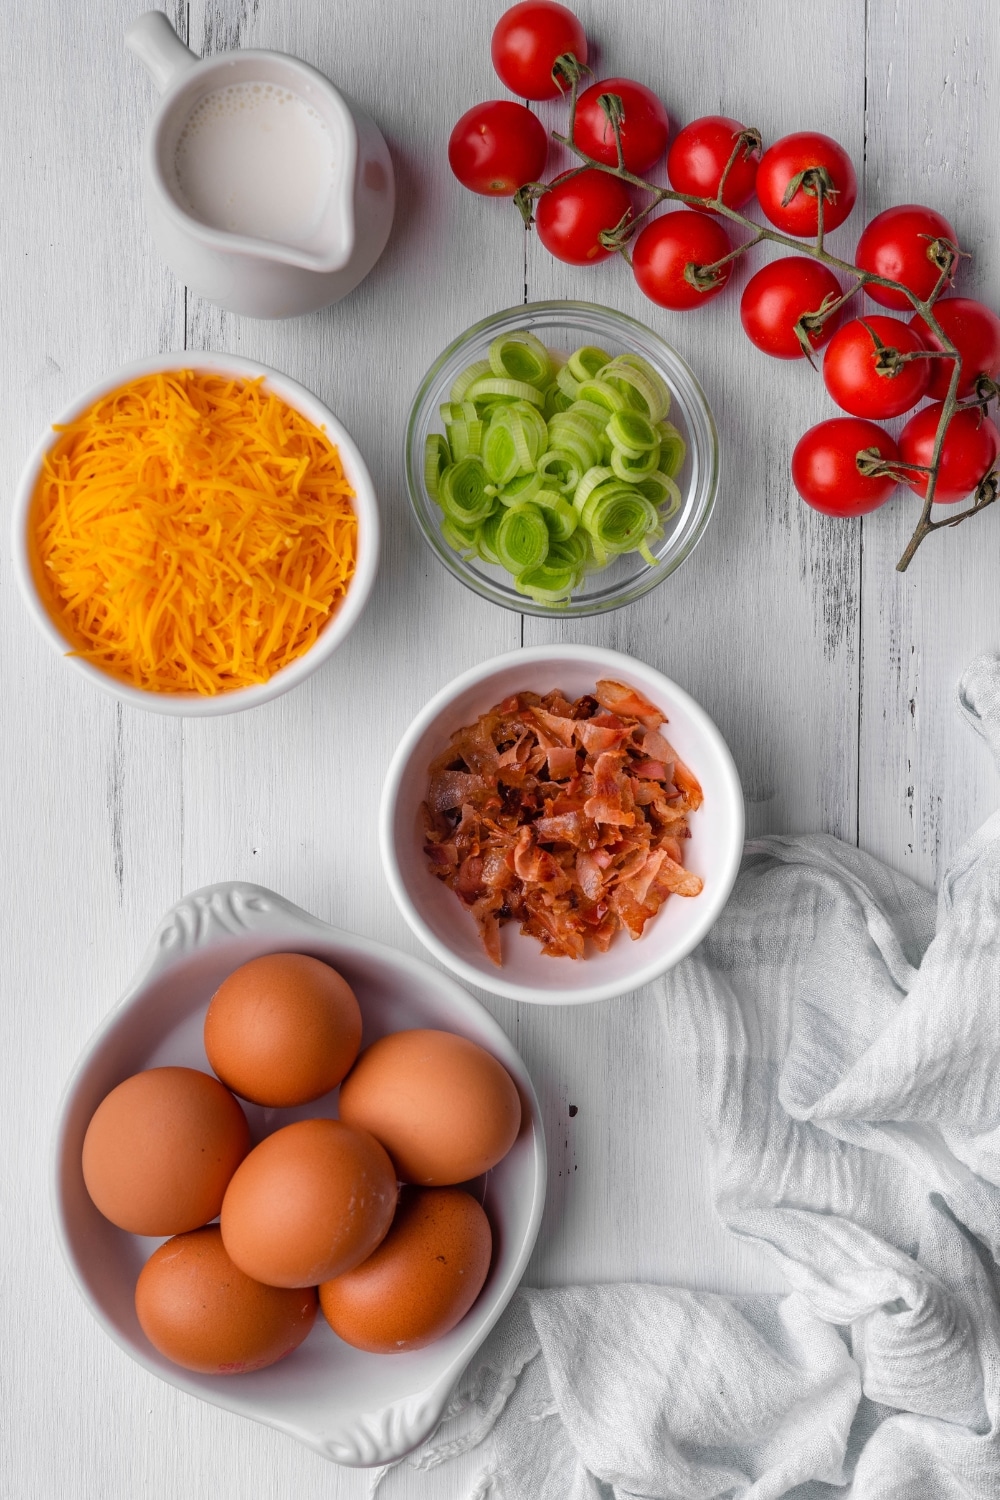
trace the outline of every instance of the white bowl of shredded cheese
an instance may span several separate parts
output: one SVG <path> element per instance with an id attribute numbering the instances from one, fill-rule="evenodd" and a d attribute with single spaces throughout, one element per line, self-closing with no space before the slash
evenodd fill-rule
<path id="1" fill-rule="evenodd" d="M 348 635 L 365 607 L 377 571 L 380 527 L 375 490 L 361 453 L 334 414 L 306 389 L 278 371 L 236 356 L 178 350 L 128 364 L 82 394 L 42 437 L 23 472 L 13 508 L 13 553 L 16 576 L 31 617 L 54 649 L 98 687 L 137 707 L 166 714 L 206 717 L 258 706 L 297 685 L 326 661 Z"/>

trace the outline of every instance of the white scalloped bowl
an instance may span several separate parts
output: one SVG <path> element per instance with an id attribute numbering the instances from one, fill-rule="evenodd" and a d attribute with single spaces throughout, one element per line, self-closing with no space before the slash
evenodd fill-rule
<path id="1" fill-rule="evenodd" d="M 464 981 L 519 1001 L 540 1004 L 578 1004 L 612 998 L 648 984 L 678 963 L 704 938 L 725 905 L 739 869 L 744 837 L 744 802 L 738 772 L 723 737 L 707 713 L 683 689 L 649 665 L 615 651 L 583 645 L 550 645 L 518 650 L 481 663 L 447 685 L 419 713 L 399 743 L 386 776 L 380 808 L 380 846 L 383 865 L 394 898 L 412 930 L 434 956 Z M 666 736 L 703 785 L 704 805 L 692 815 L 684 863 L 705 882 L 697 898 L 670 897 L 635 942 L 619 931 L 606 953 L 591 952 L 581 960 L 547 958 L 536 940 L 521 935 L 513 921 L 501 927 L 502 968 L 488 959 L 473 918 L 453 892 L 430 872 L 424 852 L 420 807 L 427 790 L 429 765 L 457 731 L 513 693 L 529 690 L 543 695 L 558 688 L 571 699 L 593 691 L 598 678 L 611 678 L 635 687 L 667 716 Z"/>
<path id="2" fill-rule="evenodd" d="M 134 1359 L 163 1380 L 210 1403 L 282 1430 L 337 1463 L 361 1467 L 391 1462 L 421 1443 L 434 1428 L 461 1373 L 507 1304 L 524 1272 L 541 1221 L 546 1177 L 545 1146 L 537 1098 L 524 1064 L 501 1028 L 476 1000 L 446 975 L 419 960 L 363 938 L 339 931 L 257 885 L 225 883 L 194 892 L 165 914 L 132 983 L 86 1049 L 70 1080 L 60 1109 L 54 1151 L 53 1207 L 59 1241 L 81 1293 L 103 1329 Z M 228 1377 L 201 1376 L 170 1363 L 149 1344 L 138 1325 L 132 1297 L 138 1273 L 158 1241 L 125 1234 L 105 1220 L 88 1197 L 80 1167 L 83 1137 L 93 1112 L 108 1091 L 137 1070 L 172 1063 L 208 1069 L 202 1038 L 204 1013 L 216 987 L 236 966 L 263 953 L 285 950 L 309 953 L 336 966 L 356 990 L 364 1020 L 363 1046 L 389 1031 L 427 1026 L 455 1031 L 480 1044 L 500 1060 L 517 1083 L 524 1113 L 520 1135 L 504 1160 L 475 1185 L 495 1232 L 493 1258 L 487 1282 L 472 1310 L 451 1333 L 423 1350 L 390 1356 L 366 1354 L 339 1341 L 320 1316 L 307 1339 L 291 1357 L 257 1373 Z M 336 1092 L 295 1111 L 271 1111 L 245 1105 L 255 1140 L 289 1119 L 336 1113 Z"/>
<path id="3" fill-rule="evenodd" d="M 364 611 L 377 572 L 380 546 L 380 517 L 375 489 L 361 452 L 338 418 L 311 392 L 291 378 L 261 363 L 226 353 L 180 350 L 136 360 L 112 372 L 79 395 L 42 435 L 21 474 L 12 512 L 12 560 L 23 601 L 37 628 L 64 661 L 102 691 L 142 710 L 173 716 L 212 717 L 256 707 L 293 688 L 324 664 L 344 641 Z M 74 422 L 102 397 L 142 375 L 181 369 L 218 373 L 249 381 L 263 377 L 265 388 L 324 431 L 338 449 L 346 477 L 355 493 L 352 505 L 358 521 L 356 569 L 343 596 L 310 648 L 275 673 L 265 682 L 213 695 L 157 692 L 124 681 L 82 657 L 49 608 L 30 524 L 34 496 L 44 459 L 59 439 L 54 429 Z"/>

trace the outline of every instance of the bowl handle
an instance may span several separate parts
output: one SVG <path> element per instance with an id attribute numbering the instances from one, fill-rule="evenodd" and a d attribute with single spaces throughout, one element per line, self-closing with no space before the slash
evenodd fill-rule
<path id="1" fill-rule="evenodd" d="M 125 33 L 125 44 L 139 59 L 150 74 L 157 89 L 161 94 L 182 74 L 200 61 L 181 41 L 164 13 L 160 11 L 151 11 L 141 15 L 129 25 Z"/>
<path id="2" fill-rule="evenodd" d="M 249 883 L 228 881 L 198 889 L 188 894 L 164 915 L 157 927 L 129 993 L 171 966 L 181 957 L 231 943 L 233 937 L 249 932 L 265 932 L 274 929 L 288 936 L 290 916 L 299 926 L 330 932 L 330 926 L 267 888 Z"/>

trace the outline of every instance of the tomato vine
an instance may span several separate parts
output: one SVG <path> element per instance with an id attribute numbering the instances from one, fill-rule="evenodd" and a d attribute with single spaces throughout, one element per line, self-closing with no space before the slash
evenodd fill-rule
<path id="1" fill-rule="evenodd" d="M 946 434 L 955 414 L 976 407 L 985 415 L 990 401 L 1000 398 L 1000 388 L 993 379 L 981 375 L 971 396 L 963 400 L 958 395 L 962 379 L 962 355 L 935 314 L 935 303 L 952 280 L 962 252 L 956 243 L 941 237 L 928 246 L 928 256 L 939 271 L 929 295 L 922 297 L 905 285 L 830 254 L 824 242 L 829 220 L 826 206 L 836 202 L 837 190 L 825 166 L 806 167 L 790 180 L 784 202 L 800 190 L 817 201 L 817 233 L 811 243 L 757 222 L 723 200 L 727 181 L 738 161 L 762 150 L 761 134 L 755 129 L 744 129 L 737 135 L 714 196 L 700 197 L 649 181 L 627 167 L 622 138 L 624 110 L 620 95 L 603 91 L 597 100 L 614 134 L 616 161 L 599 160 L 579 147 L 575 136 L 580 82 L 585 68 L 571 52 L 557 58 L 552 74 L 568 101 L 568 125 L 565 134 L 553 131 L 553 138 L 576 157 L 580 164 L 559 176 L 560 184 L 590 170 L 611 176 L 649 199 L 639 211 L 625 213 L 613 228 L 602 230 L 598 238 L 605 249 L 620 254 L 631 267 L 629 245 L 639 227 L 664 202 L 674 202 L 721 217 L 750 236 L 714 262 L 685 264 L 684 277 L 696 294 L 716 291 L 727 266 L 764 240 L 811 257 L 850 280 L 847 291 L 800 318 L 795 331 L 810 362 L 814 351 L 810 338 L 864 289 L 878 287 L 902 297 L 922 320 L 939 347 L 916 353 L 896 351 L 877 342 L 879 367 L 889 372 L 911 358 L 951 360 L 951 372 L 934 438 L 930 462 L 925 466 L 882 457 L 876 448 L 860 450 L 855 459 L 860 473 L 870 477 L 886 477 L 905 484 L 917 473 L 928 476 L 920 517 L 896 568 L 905 571 L 922 542 L 934 531 L 957 526 L 996 501 L 1000 488 L 996 463 L 978 482 L 971 505 L 939 520 L 932 517 Z M 552 185 L 534 181 L 521 188 L 513 199 L 527 224 L 533 223 L 535 206 Z"/>

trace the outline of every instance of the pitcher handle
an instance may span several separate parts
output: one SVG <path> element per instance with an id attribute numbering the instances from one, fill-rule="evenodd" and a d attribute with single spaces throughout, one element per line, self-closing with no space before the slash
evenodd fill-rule
<path id="1" fill-rule="evenodd" d="M 150 74 L 158 91 L 162 93 L 183 73 L 198 62 L 197 56 L 180 40 L 163 11 L 151 11 L 141 15 L 130 24 L 125 33 L 125 44 L 138 58 Z"/>

